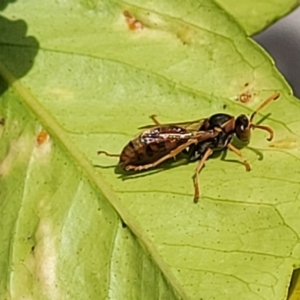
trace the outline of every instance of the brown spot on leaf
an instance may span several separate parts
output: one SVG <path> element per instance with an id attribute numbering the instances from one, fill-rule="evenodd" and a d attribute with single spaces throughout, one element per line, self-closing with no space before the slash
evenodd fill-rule
<path id="1" fill-rule="evenodd" d="M 240 102 L 245 104 L 250 102 L 254 97 L 256 95 L 254 91 L 253 84 L 254 83 L 246 82 L 241 87 L 239 93 L 236 97 L 236 100 Z"/>
<path id="2" fill-rule="evenodd" d="M 239 99 L 238 100 L 242 103 L 247 103 L 252 99 L 253 95 L 250 91 L 246 91 L 239 95 Z"/>
<path id="3" fill-rule="evenodd" d="M 125 18 L 127 25 L 128 23 L 128 28 L 133 31 L 139 31 L 143 29 L 143 24 L 133 16 L 128 12 L 130 11 L 124 11 L 123 14 Z"/>
<path id="4" fill-rule="evenodd" d="M 47 141 L 48 141 L 49 137 L 48 133 L 45 131 L 43 130 L 39 132 L 36 139 L 38 145 L 42 145 L 43 144 Z"/>

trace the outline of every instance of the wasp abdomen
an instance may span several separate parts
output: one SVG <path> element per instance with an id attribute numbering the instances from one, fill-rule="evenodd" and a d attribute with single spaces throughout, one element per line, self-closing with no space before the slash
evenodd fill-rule
<path id="1" fill-rule="evenodd" d="M 124 148 L 120 156 L 119 165 L 126 170 L 126 166 L 131 165 L 137 166 L 140 165 L 145 165 L 154 162 L 158 159 L 166 155 L 172 151 L 192 137 L 192 134 L 188 132 L 183 128 L 179 126 L 159 126 L 145 131 L 139 136 L 135 139 L 129 142 Z"/>

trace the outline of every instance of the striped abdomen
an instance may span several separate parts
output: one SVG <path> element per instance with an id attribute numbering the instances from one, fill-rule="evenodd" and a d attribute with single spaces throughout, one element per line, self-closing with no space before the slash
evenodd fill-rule
<path id="1" fill-rule="evenodd" d="M 180 145 L 185 143 L 189 139 L 191 138 L 192 134 L 187 132 L 184 128 L 177 126 L 158 126 L 145 131 L 139 136 L 131 141 L 126 145 L 121 153 L 119 163 L 122 168 L 126 169 L 126 166 L 131 165 L 137 166 L 152 163 L 156 161 L 169 153 Z"/>

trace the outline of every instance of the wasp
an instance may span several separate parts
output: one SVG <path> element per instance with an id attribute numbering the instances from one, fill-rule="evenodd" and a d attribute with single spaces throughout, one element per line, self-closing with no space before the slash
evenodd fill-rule
<path id="1" fill-rule="evenodd" d="M 161 125 L 157 120 L 155 114 L 151 117 L 156 125 L 152 125 L 146 130 L 133 139 L 125 146 L 120 154 L 112 154 L 102 150 L 97 152 L 99 154 L 104 154 L 111 157 L 119 157 L 119 166 L 126 171 L 141 171 L 156 167 L 167 159 L 173 158 L 193 144 L 197 144 L 202 141 L 216 137 L 219 133 L 214 130 L 207 130 L 203 131 L 195 130 L 190 125 L 196 125 L 190 123 L 165 124 Z"/>
<path id="2" fill-rule="evenodd" d="M 253 120 L 256 114 L 264 107 L 272 101 L 277 99 L 281 94 L 275 93 L 263 102 L 252 114 L 250 118 L 243 114 L 236 117 L 222 113 L 215 114 L 207 118 L 186 122 L 162 124 L 158 121 L 155 115 L 150 116 L 155 125 L 146 125 L 139 128 L 145 130 L 125 146 L 120 154 L 112 154 L 105 151 L 98 151 L 98 154 L 103 154 L 113 157 L 119 157 L 119 166 L 126 171 L 141 171 L 156 167 L 167 159 L 174 158 L 180 153 L 184 153 L 188 155 L 189 162 L 199 160 L 193 177 L 194 187 L 194 202 L 198 202 L 200 197 L 199 178 L 199 173 L 207 159 L 216 151 L 221 151 L 228 148 L 240 157 L 248 172 L 251 168 L 250 165 L 237 148 L 233 146 L 231 142 L 234 135 L 241 141 L 246 143 L 250 141 L 251 131 L 256 128 L 267 131 L 271 136 L 267 139 L 271 141 L 274 135 L 273 131 L 270 127 L 254 124 Z"/>

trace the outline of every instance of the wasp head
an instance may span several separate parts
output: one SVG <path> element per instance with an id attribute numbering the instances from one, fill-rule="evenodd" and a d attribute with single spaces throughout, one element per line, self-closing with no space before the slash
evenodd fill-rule
<path id="1" fill-rule="evenodd" d="M 253 123 L 253 120 L 257 113 L 258 112 L 267 105 L 271 102 L 279 98 L 280 94 L 279 93 L 275 93 L 265 100 L 252 114 L 249 119 L 248 117 L 244 115 L 240 115 L 240 116 L 236 118 L 235 125 L 235 131 L 237 138 L 241 140 L 243 142 L 249 142 L 251 135 L 251 130 L 257 128 L 268 132 L 270 137 L 266 140 L 270 141 L 272 140 L 274 135 L 273 131 L 270 127 L 256 124 Z"/>
<path id="2" fill-rule="evenodd" d="M 238 139 L 245 143 L 249 142 L 251 135 L 251 123 L 249 119 L 246 115 L 241 115 L 237 117 L 235 121 L 235 132 Z"/>

